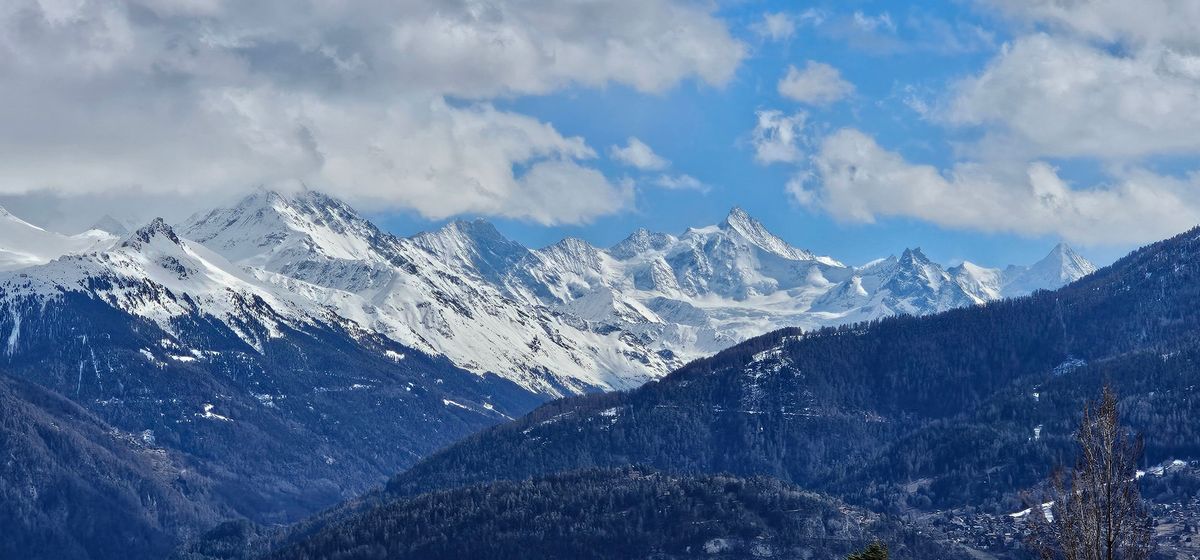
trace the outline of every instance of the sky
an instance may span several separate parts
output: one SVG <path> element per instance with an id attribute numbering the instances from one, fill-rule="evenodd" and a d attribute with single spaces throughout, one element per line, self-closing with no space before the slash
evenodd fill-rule
<path id="1" fill-rule="evenodd" d="M 8 0 L 0 8 L 0 204 L 29 221 L 63 231 L 82 230 L 105 213 L 139 222 L 158 214 L 175 220 L 259 188 L 314 188 L 342 197 L 388 230 L 407 235 L 459 218 L 484 217 L 527 246 L 543 246 L 570 235 L 609 246 L 639 227 L 674 233 L 720 221 L 732 206 L 741 206 L 790 243 L 855 264 L 915 246 L 948 265 L 965 259 L 991 266 L 1033 262 L 1062 240 L 1102 265 L 1143 244 L 1187 230 L 1200 222 L 1200 6 L 1192 0 L 1142 0 L 1134 12 L 1119 0 L 1001 0 L 780 2 L 749 0 L 375 0 Z"/>

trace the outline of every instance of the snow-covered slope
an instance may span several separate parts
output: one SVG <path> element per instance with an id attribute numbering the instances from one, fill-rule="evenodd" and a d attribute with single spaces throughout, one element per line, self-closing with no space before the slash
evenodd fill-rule
<path id="1" fill-rule="evenodd" d="M 1011 266 L 1005 269 L 1004 274 L 1003 293 L 1004 297 L 1012 297 L 1026 295 L 1040 289 L 1052 289 L 1072 282 L 1095 271 L 1097 267 L 1073 251 L 1067 244 L 1060 243 L 1045 257 L 1029 267 Z"/>
<path id="2" fill-rule="evenodd" d="M 518 251 L 506 250 L 508 273 L 502 282 L 505 292 L 520 300 L 545 304 L 561 312 L 608 325 L 642 339 L 657 352 L 688 360 L 713 353 L 746 338 L 789 325 L 810 328 L 872 319 L 895 314 L 928 314 L 1024 293 L 1014 288 L 1024 279 L 1037 289 L 1054 289 L 1095 268 L 1062 245 L 1034 267 L 1009 267 L 1023 274 L 1019 276 L 966 262 L 949 270 L 930 260 L 918 249 L 907 250 L 900 256 L 876 260 L 860 267 L 848 267 L 835 259 L 789 245 L 738 207 L 720 224 L 689 229 L 677 236 L 641 229 L 605 251 L 573 238 L 517 257 Z M 1061 274 L 1025 272 L 1061 269 Z M 1048 263 L 1067 262 L 1057 269 Z"/>
<path id="3" fill-rule="evenodd" d="M 641 342 L 537 304 L 535 300 L 520 301 L 505 294 L 497 284 L 499 272 L 523 257 L 524 249 L 502 238 L 489 224 L 457 222 L 438 231 L 407 240 L 382 232 L 340 201 L 312 191 L 295 194 L 257 193 L 228 208 L 220 208 L 192 219 L 180 229 L 185 237 L 201 242 L 246 269 L 258 279 L 304 297 L 342 317 L 406 345 L 447 357 L 462 368 L 478 372 L 493 372 L 534 391 L 554 395 L 636 386 L 677 366 L 678 362 L 649 352 Z"/>
<path id="4" fill-rule="evenodd" d="M 926 314 L 1061 285 L 1095 269 L 1063 244 L 1034 266 L 992 270 L 968 262 L 946 270 L 916 249 L 855 268 L 787 243 L 737 207 L 721 223 L 673 235 L 641 229 L 607 250 L 572 237 L 541 249 L 529 249 L 505 237 L 485 220 L 461 221 L 406 239 L 386 233 L 334 198 L 312 191 L 289 194 L 260 191 L 231 205 L 198 214 L 175 230 L 159 220 L 121 239 L 97 229 L 73 238 L 47 232 L 6 214 L 0 215 L 0 247 L 33 247 L 20 273 L 0 278 L 6 294 L 48 296 L 67 290 L 84 292 L 171 331 L 176 317 L 201 315 L 215 317 L 254 348 L 285 327 L 336 325 L 339 329 L 377 334 L 404 346 L 448 358 L 454 365 L 479 374 L 493 373 L 532 392 L 550 396 L 633 387 L 664 374 L 688 360 L 711 354 L 750 337 L 790 325 L 809 329 L 899 314 Z M 120 230 L 121 223 L 107 218 L 103 229 Z"/>
<path id="5" fill-rule="evenodd" d="M 461 437 L 529 409 L 545 398 L 503 379 L 461 370 L 443 356 L 433 356 L 371 331 L 311 296 L 333 291 L 293 278 L 282 284 L 258 269 L 239 266 L 200 244 L 186 240 L 160 218 L 126 236 L 109 250 L 67 255 L 45 264 L 0 273 L 0 365 L 3 375 L 29 380 L 68 397 L 112 426 L 113 445 L 129 440 L 159 457 L 181 457 L 178 465 L 162 464 L 165 478 L 214 503 L 222 514 L 270 523 L 291 521 L 366 490 L 384 476 Z"/>
<path id="6" fill-rule="evenodd" d="M 260 281 L 201 245 L 181 239 L 161 218 L 128 235 L 107 251 L 65 255 L 48 263 L 0 275 L 0 286 L 5 298 L 54 298 L 66 292 L 78 292 L 102 301 L 131 315 L 149 320 L 168 333 L 175 332 L 175 318 L 197 314 L 213 316 L 227 325 L 252 347 L 261 348 L 263 332 L 270 336 L 277 331 L 280 322 L 311 323 L 330 320 L 328 314 L 315 310 L 304 300 Z M 19 330 L 14 330 L 8 341 L 10 347 L 19 341 Z"/>
<path id="7" fill-rule="evenodd" d="M 895 314 L 921 315 L 979 303 L 991 298 L 978 298 L 968 292 L 955 276 L 927 258 L 919 248 L 906 250 L 899 258 L 891 257 L 873 262 L 855 270 L 851 277 L 822 295 L 813 305 L 812 311 L 828 313 L 826 320 L 849 322 L 874 319 Z"/>
<path id="8" fill-rule="evenodd" d="M 55 258 L 66 254 L 106 248 L 116 241 L 116 236 L 101 230 L 92 229 L 78 235 L 68 236 L 48 231 L 24 221 L 0 207 L 0 270 L 12 270 L 45 263 Z"/>
<path id="9" fill-rule="evenodd" d="M 856 268 L 786 243 L 741 209 L 735 207 L 720 224 L 689 229 L 678 236 L 640 229 L 609 249 L 598 248 L 581 239 L 569 238 L 541 249 L 530 250 L 502 236 L 487 221 L 454 222 L 440 229 L 415 236 L 412 242 L 471 281 L 482 281 L 499 290 L 503 296 L 534 308 L 546 308 L 591 332 L 615 333 L 619 339 L 670 364 L 709 355 L 747 338 L 786 326 L 811 328 L 877 318 L 898 313 L 927 314 L 1004 297 L 1005 274 L 967 262 L 948 270 L 928 259 L 918 248 Z M 1066 274 L 1061 281 L 1043 274 L 1039 288 L 1055 288 L 1078 275 Z M 663 373 L 646 363 L 643 370 L 649 378 Z"/>

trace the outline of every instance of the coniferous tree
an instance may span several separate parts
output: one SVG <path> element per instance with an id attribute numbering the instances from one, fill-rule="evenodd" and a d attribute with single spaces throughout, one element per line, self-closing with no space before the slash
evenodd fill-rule
<path id="1" fill-rule="evenodd" d="M 886 544 L 876 541 L 860 552 L 850 555 L 847 560 L 888 560 L 888 549 Z"/>

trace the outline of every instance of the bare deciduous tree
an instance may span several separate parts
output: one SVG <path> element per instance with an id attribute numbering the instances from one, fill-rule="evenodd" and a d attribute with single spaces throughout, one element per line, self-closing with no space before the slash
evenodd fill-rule
<path id="1" fill-rule="evenodd" d="M 1031 505 L 1030 521 L 1032 525 L 1030 543 L 1044 560 L 1147 560 L 1153 551 L 1153 523 L 1148 510 L 1141 498 L 1137 483 L 1137 465 L 1143 449 L 1142 439 L 1120 424 L 1116 394 L 1107 386 L 1099 403 L 1089 402 L 1085 407 L 1077 437 L 1079 452 L 1075 467 L 1068 474 L 1058 469 L 1050 480 L 1048 496 Z"/>

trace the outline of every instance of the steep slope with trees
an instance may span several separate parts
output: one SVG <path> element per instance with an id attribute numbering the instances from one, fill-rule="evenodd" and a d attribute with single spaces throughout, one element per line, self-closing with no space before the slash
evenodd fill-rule
<path id="1" fill-rule="evenodd" d="M 388 559 L 493 558 L 498 560 L 534 558 L 621 559 L 631 558 L 680 559 L 702 557 L 728 560 L 770 557 L 795 558 L 840 558 L 878 537 L 892 541 L 893 558 L 934 560 L 959 557 L 955 551 L 913 531 L 900 529 L 894 520 L 855 509 L 772 479 L 722 476 L 677 477 L 637 468 L 622 469 L 581 471 L 516 482 L 497 482 L 426 494 L 387 505 L 325 529 L 307 539 L 269 556 L 273 559 Z"/>
<path id="2" fill-rule="evenodd" d="M 494 479 L 514 479 L 579 467 L 642 464 L 675 472 L 722 472 L 775 476 L 807 487 L 831 491 L 876 508 L 977 503 L 999 510 L 1016 505 L 1012 492 L 1033 482 L 1069 450 L 1073 412 L 1108 379 L 1123 393 L 1133 427 L 1153 435 L 1147 449 L 1149 461 L 1198 453 L 1194 427 L 1178 420 L 1196 412 L 1199 405 L 1193 390 L 1200 337 L 1200 317 L 1191 312 L 1200 302 L 1200 232 L 1195 230 L 1144 248 L 1093 275 L 1060 290 L 922 318 L 901 317 L 807 334 L 786 330 L 756 338 L 632 392 L 556 401 L 517 421 L 485 431 L 427 459 L 389 483 L 388 492 L 398 496 Z"/>

